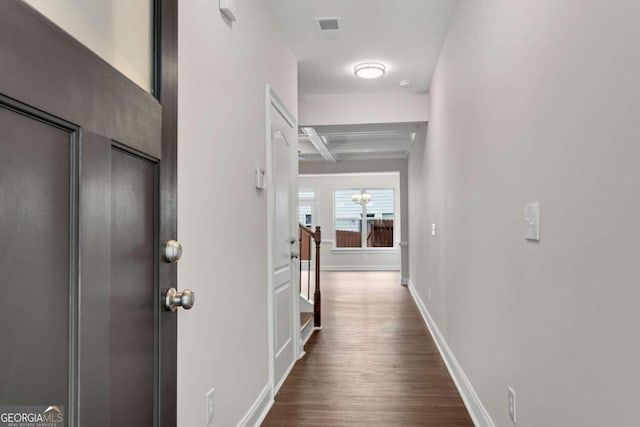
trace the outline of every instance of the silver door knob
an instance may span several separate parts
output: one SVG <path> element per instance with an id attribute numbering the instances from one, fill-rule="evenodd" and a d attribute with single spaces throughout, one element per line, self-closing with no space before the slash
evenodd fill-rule
<path id="1" fill-rule="evenodd" d="M 298 259 L 299 257 L 299 256 L 298 252 L 291 252 L 291 259 Z"/>
<path id="2" fill-rule="evenodd" d="M 186 289 L 182 292 L 178 292 L 175 288 L 171 288 L 167 290 L 165 298 L 165 310 L 175 312 L 179 306 L 187 310 L 191 309 L 194 305 L 195 301 L 195 295 L 192 290 Z"/>
<path id="3" fill-rule="evenodd" d="M 172 263 L 176 262 L 181 259 L 182 253 L 182 247 L 180 243 L 174 240 L 170 240 L 165 242 L 163 252 L 164 258 L 166 262 Z"/>

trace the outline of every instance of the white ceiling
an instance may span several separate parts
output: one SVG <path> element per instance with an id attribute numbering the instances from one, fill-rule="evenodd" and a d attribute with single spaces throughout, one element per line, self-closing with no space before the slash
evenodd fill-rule
<path id="1" fill-rule="evenodd" d="M 270 5 L 298 60 L 299 95 L 324 94 L 377 93 L 411 91 L 427 91 L 456 0 L 267 0 Z M 373 80 L 356 79 L 353 74 L 353 67 L 358 63 L 366 61 L 381 62 L 387 66 L 387 72 L 383 77 Z M 321 36 L 315 18 L 340 17 L 340 30 L 337 38 L 333 39 Z M 414 83 L 408 90 L 398 87 L 399 80 L 410 80 Z"/>

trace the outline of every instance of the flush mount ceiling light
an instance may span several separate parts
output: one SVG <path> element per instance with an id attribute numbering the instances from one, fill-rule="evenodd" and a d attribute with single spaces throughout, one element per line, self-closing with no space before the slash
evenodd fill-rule
<path id="1" fill-rule="evenodd" d="M 385 66 L 383 64 L 372 62 L 358 64 L 354 68 L 354 72 L 357 77 L 365 79 L 372 79 L 380 77 L 384 75 L 386 70 Z"/>

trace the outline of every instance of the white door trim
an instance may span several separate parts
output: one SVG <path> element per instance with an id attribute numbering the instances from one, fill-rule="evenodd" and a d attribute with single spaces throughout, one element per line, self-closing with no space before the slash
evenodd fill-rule
<path id="1" fill-rule="evenodd" d="M 274 107 L 293 130 L 297 138 L 297 120 L 270 85 L 266 83 L 265 88 L 265 135 L 266 141 L 267 225 L 267 244 L 266 251 L 267 255 L 268 325 L 268 350 L 269 382 L 271 389 L 271 396 L 273 397 L 290 371 L 293 365 L 288 369 L 282 381 L 275 385 L 274 375 L 275 347 L 274 343 L 275 335 L 275 323 L 273 289 L 273 260 L 272 251 L 273 239 L 274 205 L 273 201 L 274 195 L 273 190 L 273 142 L 271 132 L 272 120 L 270 107 Z M 291 209 L 290 208 L 291 236 L 297 236 L 298 231 L 297 220 L 298 216 L 297 207 L 297 181 L 292 183 L 290 191 Z M 294 342 L 293 348 L 298 352 L 300 337 L 299 324 L 298 291 L 292 294 L 292 316 L 294 328 L 292 335 Z M 299 267 L 298 262 L 292 262 L 291 269 L 292 275 L 291 290 L 298 288 Z M 296 169 L 293 176 L 297 177 L 297 163 L 294 164 Z M 293 359 L 295 363 L 299 355 L 295 354 Z M 297 139 L 291 143 L 297 144 Z M 297 145 L 294 151 L 297 153 Z M 296 246 L 295 250 L 300 250 Z"/>

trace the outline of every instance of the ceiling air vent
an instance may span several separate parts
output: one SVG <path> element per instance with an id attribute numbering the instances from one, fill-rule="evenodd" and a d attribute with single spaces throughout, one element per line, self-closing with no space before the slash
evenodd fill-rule
<path id="1" fill-rule="evenodd" d="M 334 39 L 339 38 L 340 32 L 340 17 L 326 17 L 324 18 L 315 18 L 317 24 L 317 28 L 318 34 L 321 39 Z"/>
<path id="2" fill-rule="evenodd" d="M 317 18 L 318 24 L 321 31 L 332 30 L 339 30 L 339 23 L 338 18 Z"/>

